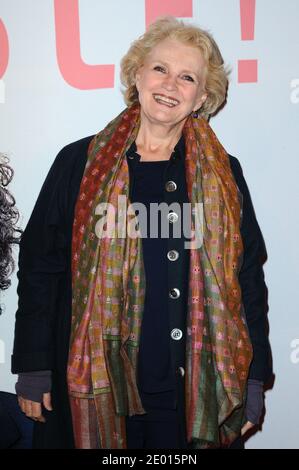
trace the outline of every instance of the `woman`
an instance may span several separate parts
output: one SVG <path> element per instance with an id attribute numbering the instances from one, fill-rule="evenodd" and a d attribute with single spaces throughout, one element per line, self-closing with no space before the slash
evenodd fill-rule
<path id="1" fill-rule="evenodd" d="M 65 147 L 54 162 L 42 189 L 21 243 L 19 278 L 19 309 L 17 313 L 12 371 L 20 374 L 17 389 L 22 410 L 37 421 L 34 445 L 39 447 L 116 448 L 213 448 L 234 446 L 241 434 L 258 422 L 262 406 L 262 387 L 271 372 L 268 362 L 269 347 L 266 333 L 265 288 L 261 259 L 263 252 L 262 238 L 238 160 L 226 154 L 206 120 L 224 103 L 228 77 L 218 47 L 208 33 L 171 18 L 162 18 L 152 25 L 142 37 L 134 42 L 121 64 L 127 108 L 100 133 Z M 162 202 L 168 208 L 163 218 L 153 221 L 149 209 Z M 157 231 L 154 237 L 144 230 L 147 222 Z M 187 221 L 188 233 L 176 232 Z M 203 229 L 198 222 L 201 208 Z M 166 237 L 162 232 L 166 226 L 170 230 Z"/>

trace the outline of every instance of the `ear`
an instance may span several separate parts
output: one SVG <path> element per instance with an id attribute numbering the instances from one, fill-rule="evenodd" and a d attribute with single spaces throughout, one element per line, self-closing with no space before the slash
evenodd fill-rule
<path id="1" fill-rule="evenodd" d="M 141 76 L 141 72 L 140 68 L 139 68 L 136 73 L 135 76 L 135 85 L 138 92 L 139 92 L 139 85 Z"/>
<path id="2" fill-rule="evenodd" d="M 195 109 L 193 111 L 199 110 L 202 106 L 206 100 L 208 96 L 208 95 L 205 91 L 200 97 L 198 101 L 197 102 Z"/>

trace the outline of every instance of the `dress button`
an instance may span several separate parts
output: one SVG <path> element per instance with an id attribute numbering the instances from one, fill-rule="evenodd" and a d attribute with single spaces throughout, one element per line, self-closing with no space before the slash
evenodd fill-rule
<path id="1" fill-rule="evenodd" d="M 182 330 L 181 330 L 177 328 L 176 328 L 171 331 L 171 338 L 174 340 L 179 340 L 181 339 L 183 335 Z"/>
<path id="2" fill-rule="evenodd" d="M 176 261 L 178 259 L 179 255 L 179 253 L 175 250 L 170 250 L 167 254 L 168 259 L 171 261 Z"/>
<path id="3" fill-rule="evenodd" d="M 173 181 L 167 181 L 165 185 L 166 191 L 171 192 L 175 191 L 177 188 L 177 186 L 175 182 Z"/>
<path id="4" fill-rule="evenodd" d="M 179 376 L 184 377 L 185 373 L 185 371 L 183 367 L 178 367 L 177 370 L 178 375 L 181 375 Z"/>
<path id="5" fill-rule="evenodd" d="M 177 222 L 178 218 L 178 214 L 174 212 L 169 212 L 171 213 L 168 213 L 167 217 L 170 223 L 173 223 Z"/>
<path id="6" fill-rule="evenodd" d="M 170 298 L 175 299 L 179 298 L 180 294 L 180 290 L 177 288 L 172 288 L 169 292 L 169 294 Z"/>

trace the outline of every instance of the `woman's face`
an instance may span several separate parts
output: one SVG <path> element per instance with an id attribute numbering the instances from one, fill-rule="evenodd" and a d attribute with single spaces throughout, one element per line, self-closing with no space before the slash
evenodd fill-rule
<path id="1" fill-rule="evenodd" d="M 139 93 L 139 100 L 141 107 L 141 115 L 146 118 L 152 123 L 170 126 L 177 124 L 187 118 L 190 113 L 200 108 L 204 102 L 207 96 L 205 92 L 205 61 L 200 51 L 196 48 L 168 38 L 162 41 L 155 46 L 147 56 L 143 65 L 136 73 L 136 86 Z"/>

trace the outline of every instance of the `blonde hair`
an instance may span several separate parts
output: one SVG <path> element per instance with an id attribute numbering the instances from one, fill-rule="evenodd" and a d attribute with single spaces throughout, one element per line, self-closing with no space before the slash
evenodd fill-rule
<path id="1" fill-rule="evenodd" d="M 198 112 L 199 115 L 207 119 L 217 111 L 225 102 L 228 82 L 229 71 L 225 68 L 223 59 L 219 49 L 213 37 L 206 31 L 196 26 L 187 24 L 173 17 L 166 16 L 160 18 L 149 26 L 148 30 L 140 37 L 132 43 L 127 53 L 121 60 L 121 82 L 125 88 L 123 91 L 125 101 L 128 106 L 138 102 L 138 93 L 135 83 L 135 78 L 137 70 L 142 66 L 147 55 L 159 42 L 167 38 L 176 40 L 199 49 L 206 63 L 206 79 L 205 90 L 208 96 L 206 100 Z"/>

